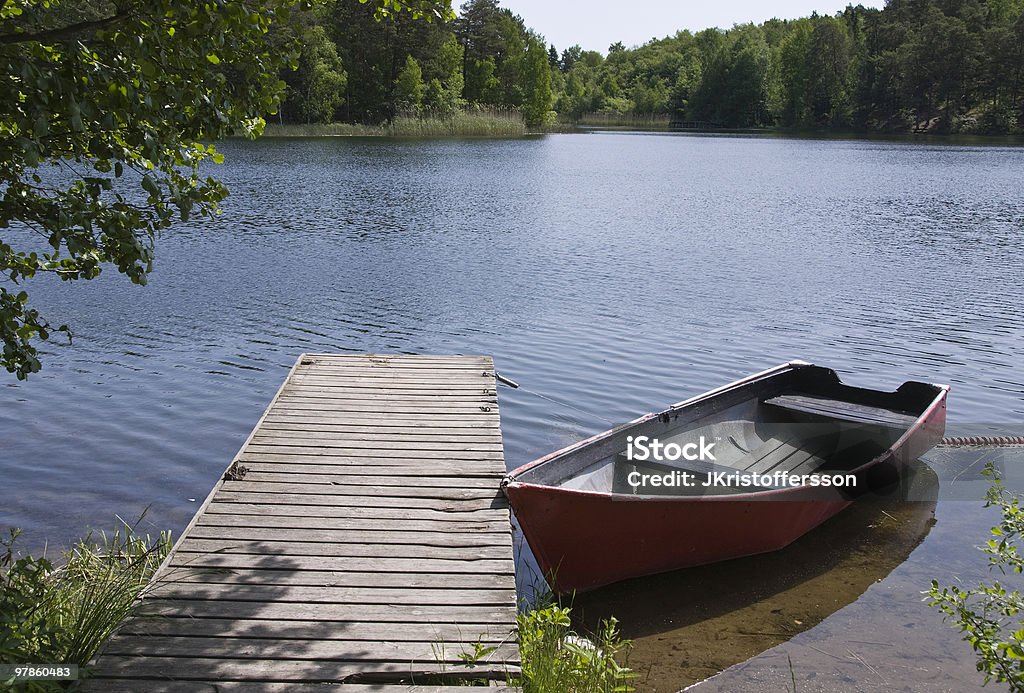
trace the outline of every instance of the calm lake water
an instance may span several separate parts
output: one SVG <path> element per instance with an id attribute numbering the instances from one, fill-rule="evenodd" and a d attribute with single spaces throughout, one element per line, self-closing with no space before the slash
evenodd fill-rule
<path id="1" fill-rule="evenodd" d="M 33 297 L 50 321 L 74 326 L 74 346 L 46 345 L 43 371 L 26 383 L 0 381 L 0 471 L 4 492 L 0 523 L 26 529 L 24 546 L 64 545 L 88 527 L 110 528 L 119 516 L 131 521 L 149 507 L 145 527 L 181 530 L 251 429 L 299 353 L 306 351 L 493 354 L 499 372 L 523 384 L 523 390 L 500 389 L 505 450 L 510 468 L 619 422 L 785 360 L 802 358 L 836 368 L 851 383 L 890 388 L 909 378 L 950 383 L 950 427 L 975 433 L 990 422 L 1024 422 L 1024 233 L 1024 198 L 1019 194 L 1024 148 L 665 134 L 592 133 L 511 140 L 402 141 L 346 139 L 286 139 L 222 144 L 228 162 L 216 170 L 233 191 L 219 220 L 177 227 L 159 239 L 157 267 L 147 288 L 136 287 L 114 274 L 76 285 L 34 281 Z"/>

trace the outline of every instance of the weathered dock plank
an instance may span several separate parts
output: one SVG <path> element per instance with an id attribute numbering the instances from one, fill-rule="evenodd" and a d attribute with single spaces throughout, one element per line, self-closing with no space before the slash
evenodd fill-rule
<path id="1" fill-rule="evenodd" d="M 138 611 L 104 647 L 85 690 L 322 690 L 336 687 L 346 693 L 406 691 L 445 693 L 474 678 L 497 680 L 518 669 L 518 649 L 514 635 L 516 596 L 508 507 L 497 485 L 505 471 L 493 363 L 486 357 L 363 356 L 302 355 L 228 470 L 177 542 Z M 496 648 L 487 660 L 468 670 L 458 655 L 472 651 L 474 642 Z M 431 679 L 440 672 L 454 678 Z"/>

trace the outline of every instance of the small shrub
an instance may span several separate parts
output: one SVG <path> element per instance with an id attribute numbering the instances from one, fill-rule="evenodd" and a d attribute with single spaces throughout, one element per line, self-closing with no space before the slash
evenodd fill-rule
<path id="1" fill-rule="evenodd" d="M 632 642 L 621 639 L 616 619 L 611 618 L 603 622 L 593 642 L 572 631 L 570 617 L 571 609 L 555 604 L 549 604 L 520 613 L 517 618 L 522 667 L 522 686 L 525 693 L 607 693 L 632 691 L 629 681 L 636 676 L 629 669 L 619 664 L 614 657 L 618 654 L 627 651 Z"/>
<path id="2" fill-rule="evenodd" d="M 170 533 L 162 533 L 156 540 L 135 534 L 132 528 L 126 525 L 109 536 L 102 533 L 97 541 L 90 535 L 64 554 L 64 563 L 57 568 L 46 558 L 28 556 L 17 558 L 13 547 L 20 531 L 12 529 L 0 546 L 0 663 L 74 664 L 84 667 L 131 611 L 137 598 L 145 592 L 153 574 L 170 549 Z"/>
<path id="3" fill-rule="evenodd" d="M 1024 691 L 1024 599 L 1019 590 L 1008 591 L 998 580 L 967 589 L 956 586 L 942 586 L 934 579 L 930 588 L 925 594 L 930 606 L 937 608 L 950 618 L 963 634 L 963 639 L 970 644 L 977 656 L 977 670 L 984 673 L 986 685 L 991 680 L 1007 684 L 1012 691 Z M 989 568 L 1003 573 L 1024 573 L 1024 558 L 1018 548 L 1024 534 L 1024 508 L 1019 497 L 1006 490 L 995 468 L 990 463 L 983 473 L 993 480 L 986 496 L 986 507 L 998 507 L 1001 513 L 1001 523 L 991 529 L 992 538 L 980 548 L 988 557 Z"/>

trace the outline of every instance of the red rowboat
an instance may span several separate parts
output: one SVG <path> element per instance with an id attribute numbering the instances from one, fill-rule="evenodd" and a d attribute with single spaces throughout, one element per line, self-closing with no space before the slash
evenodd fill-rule
<path id="1" fill-rule="evenodd" d="M 909 381 L 891 393 L 843 385 L 835 371 L 796 360 L 740 380 L 591 437 L 511 471 L 501 483 L 530 546 L 552 589 L 559 593 L 591 589 L 620 580 L 780 549 L 845 508 L 859 495 L 894 483 L 902 466 L 924 454 L 943 438 L 948 386 Z"/>

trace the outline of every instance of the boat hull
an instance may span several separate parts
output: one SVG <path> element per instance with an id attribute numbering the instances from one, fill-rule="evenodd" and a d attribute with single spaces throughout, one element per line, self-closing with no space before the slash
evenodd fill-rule
<path id="1" fill-rule="evenodd" d="M 517 511 L 521 527 L 550 586 L 557 593 L 583 591 L 626 579 L 781 549 L 849 505 L 850 499 L 821 500 L 816 498 L 798 500 L 796 491 L 790 500 L 738 500 L 732 497 L 636 500 L 617 500 L 609 494 L 569 493 L 552 488 L 513 484 L 506 488 L 510 502 Z"/>

